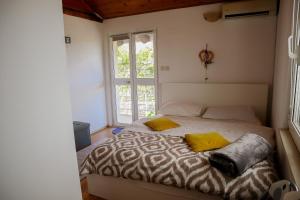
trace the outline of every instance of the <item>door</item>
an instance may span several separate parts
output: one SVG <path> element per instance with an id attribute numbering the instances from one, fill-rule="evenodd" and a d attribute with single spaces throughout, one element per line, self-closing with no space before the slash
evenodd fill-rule
<path id="1" fill-rule="evenodd" d="M 114 124 L 116 125 L 133 123 L 132 121 L 146 117 L 153 117 L 156 113 L 157 98 L 156 91 L 157 91 L 156 84 L 156 68 L 157 70 L 155 59 L 156 52 L 155 51 L 155 35 L 153 31 L 146 31 L 148 32 L 128 33 L 129 34 L 116 35 L 111 37 L 112 53 L 112 59 L 113 63 L 112 68 L 112 88 L 113 98 Z"/>

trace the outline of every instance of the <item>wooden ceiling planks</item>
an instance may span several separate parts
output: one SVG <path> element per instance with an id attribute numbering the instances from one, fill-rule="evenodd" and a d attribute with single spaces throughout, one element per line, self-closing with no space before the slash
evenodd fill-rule
<path id="1" fill-rule="evenodd" d="M 234 0 L 63 0 L 64 13 L 67 14 L 80 17 L 85 18 L 96 21 L 102 22 L 103 19 L 108 19 L 113 18 L 133 15 L 146 13 L 165 10 L 180 8 L 196 6 L 230 1 Z"/>

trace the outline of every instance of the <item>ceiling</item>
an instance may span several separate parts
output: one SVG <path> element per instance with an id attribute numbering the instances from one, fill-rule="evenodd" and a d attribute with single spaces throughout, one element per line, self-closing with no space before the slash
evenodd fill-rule
<path id="1" fill-rule="evenodd" d="M 222 2 L 237 1 L 239 0 L 63 0 L 63 5 L 64 13 L 70 15 L 76 16 L 100 22 L 106 19 L 133 15 L 171 9 L 181 8 L 201 5 L 217 3 Z"/>

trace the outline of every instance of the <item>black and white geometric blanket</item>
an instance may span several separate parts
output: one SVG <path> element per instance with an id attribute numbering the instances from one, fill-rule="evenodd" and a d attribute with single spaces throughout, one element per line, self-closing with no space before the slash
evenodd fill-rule
<path id="1" fill-rule="evenodd" d="M 267 192 L 270 186 L 276 179 L 276 174 L 271 162 L 267 160 L 258 163 L 250 168 L 241 175 L 233 179 L 224 175 L 219 171 L 211 166 L 208 160 L 209 152 L 203 153 L 192 152 L 182 137 L 143 133 L 126 130 L 123 133 L 110 139 L 93 150 L 83 163 L 80 172 L 82 174 L 97 174 L 103 176 L 112 176 L 155 183 L 182 188 L 189 190 L 193 190 L 214 195 L 219 195 L 226 199 L 262 199 Z"/>

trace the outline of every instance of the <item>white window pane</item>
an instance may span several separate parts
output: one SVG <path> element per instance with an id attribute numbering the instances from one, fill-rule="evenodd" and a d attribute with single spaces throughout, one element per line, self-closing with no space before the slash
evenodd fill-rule
<path id="1" fill-rule="evenodd" d="M 130 78 L 130 64 L 129 43 L 129 39 L 125 39 L 123 40 L 119 40 L 113 41 L 114 60 L 114 64 L 115 78 Z"/>
<path id="2" fill-rule="evenodd" d="M 132 108 L 131 93 L 131 89 L 130 85 L 116 85 L 116 96 L 117 114 L 117 121 L 120 123 L 132 123 Z"/>
<path id="3" fill-rule="evenodd" d="M 153 38 L 153 34 L 151 33 L 140 33 L 135 35 L 135 46 L 136 50 L 135 54 L 136 58 L 136 73 L 137 78 L 154 78 L 154 59 Z"/>
<path id="4" fill-rule="evenodd" d="M 294 102 L 293 107 L 294 105 L 293 110 L 293 119 L 292 119 L 294 123 L 298 125 L 300 121 L 299 122 L 300 112 L 300 93 L 299 88 L 300 90 L 299 77 L 300 79 L 299 71 L 299 67 L 296 67 L 295 71 L 294 90 L 294 96 L 293 98 Z"/>
<path id="5" fill-rule="evenodd" d="M 155 86 L 153 85 L 139 85 L 137 86 L 138 104 L 138 118 L 151 117 L 153 117 L 155 114 Z"/>

